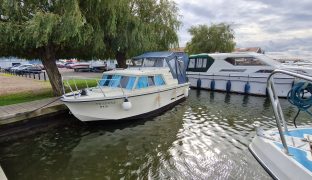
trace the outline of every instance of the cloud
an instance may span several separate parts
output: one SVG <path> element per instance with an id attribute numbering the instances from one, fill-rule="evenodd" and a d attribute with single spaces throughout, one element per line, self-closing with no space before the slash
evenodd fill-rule
<path id="1" fill-rule="evenodd" d="M 190 35 L 187 31 L 192 25 L 218 23 L 223 22 L 233 25 L 231 26 L 234 30 L 236 39 L 235 40 L 239 47 L 244 47 L 259 46 L 263 48 L 268 52 L 280 52 L 291 53 L 295 52 L 296 56 L 301 51 L 305 54 L 312 53 L 312 2 L 309 0 L 302 0 L 298 1 L 292 0 L 275 1 L 267 0 L 197 0 L 192 1 L 186 0 L 175 0 L 183 17 L 182 21 L 184 25 L 179 32 L 180 46 L 184 46 L 191 39 Z"/>

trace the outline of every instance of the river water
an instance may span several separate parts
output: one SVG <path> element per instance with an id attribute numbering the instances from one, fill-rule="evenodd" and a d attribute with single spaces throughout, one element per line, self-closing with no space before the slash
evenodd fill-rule
<path id="1" fill-rule="evenodd" d="M 248 150 L 248 146 L 255 134 L 255 127 L 261 126 L 267 129 L 275 127 L 271 106 L 268 98 L 203 91 L 191 90 L 190 97 L 184 102 L 156 117 L 142 120 L 121 122 L 106 122 L 87 124 L 79 122 L 70 116 L 66 116 L 62 119 L 69 122 L 67 124 L 50 129 L 46 132 L 33 135 L 13 141 L 0 144 L 0 163 L 8 178 L 9 179 L 90 179 L 94 180 L 99 179 L 236 179 L 272 179 L 252 156 Z M 290 120 L 290 124 L 296 112 L 296 108 L 288 104 L 287 100 L 283 99 L 282 103 L 286 118 Z M 311 117 L 301 112 L 298 118 L 298 125 L 307 125 L 312 123 Z"/>

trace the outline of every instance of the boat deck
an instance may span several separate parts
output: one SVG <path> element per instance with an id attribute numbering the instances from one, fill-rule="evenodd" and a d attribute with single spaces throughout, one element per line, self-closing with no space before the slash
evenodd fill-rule
<path id="1" fill-rule="evenodd" d="M 298 163 L 300 164 L 309 171 L 312 172 L 312 128 L 299 128 L 297 129 L 291 129 L 287 132 L 285 133 L 285 137 L 288 147 L 289 153 L 294 160 Z M 265 133 L 265 136 L 269 136 L 273 141 L 273 144 L 278 148 L 283 149 L 283 145 L 282 145 L 278 131 L 269 131 Z"/>

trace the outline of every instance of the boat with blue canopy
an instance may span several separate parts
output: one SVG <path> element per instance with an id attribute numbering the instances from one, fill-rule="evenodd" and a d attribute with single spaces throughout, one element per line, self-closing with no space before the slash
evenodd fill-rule
<path id="1" fill-rule="evenodd" d="M 88 87 L 84 89 L 78 89 L 76 85 L 72 86 L 67 82 L 74 80 L 85 80 L 87 85 L 89 78 L 81 78 L 75 77 L 65 80 L 64 89 L 70 89 L 70 92 L 65 92 L 61 99 L 64 103 L 77 118 L 82 121 L 108 120 L 133 119 L 151 115 L 173 106 L 186 98 L 189 92 L 189 84 L 186 77 L 186 65 L 189 59 L 185 53 L 177 52 L 149 52 L 132 58 L 131 63 L 127 69 L 109 71 L 104 72 L 101 79 L 95 79 L 97 86 L 93 87 Z"/>

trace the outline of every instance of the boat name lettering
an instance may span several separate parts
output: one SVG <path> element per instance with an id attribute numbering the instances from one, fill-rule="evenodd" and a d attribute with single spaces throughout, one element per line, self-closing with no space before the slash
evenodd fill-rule
<path id="1" fill-rule="evenodd" d="M 118 104 L 117 103 L 117 101 L 108 101 L 104 102 L 97 102 L 96 105 L 97 105 L 101 108 L 106 108 L 110 105 Z"/>

